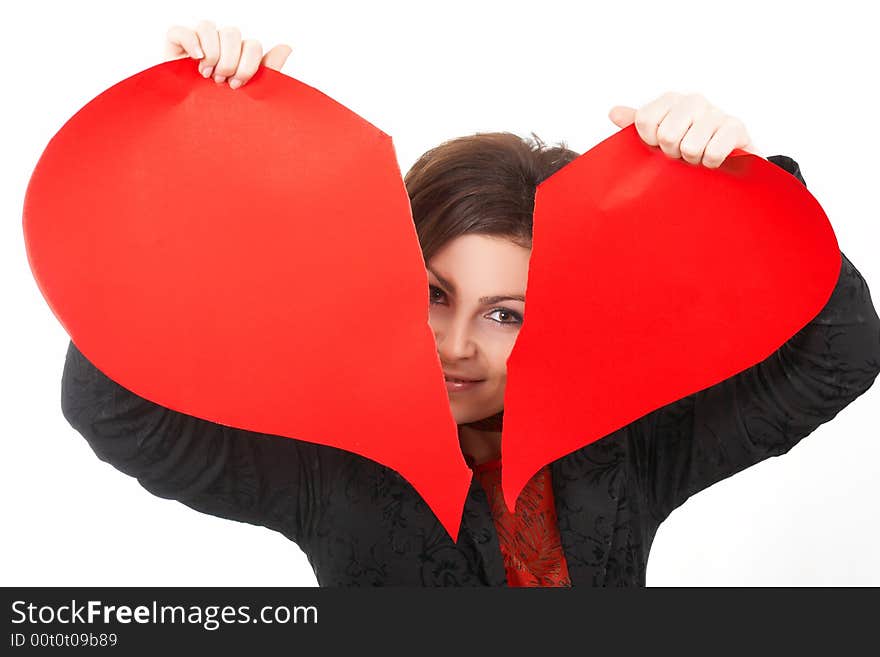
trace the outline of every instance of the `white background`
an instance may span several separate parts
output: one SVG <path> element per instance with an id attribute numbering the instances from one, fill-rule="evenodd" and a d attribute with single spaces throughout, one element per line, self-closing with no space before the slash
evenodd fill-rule
<path id="1" fill-rule="evenodd" d="M 282 41 L 294 48 L 284 72 L 324 91 L 393 136 L 403 172 L 427 149 L 446 139 L 479 131 L 507 130 L 526 136 L 531 132 L 583 152 L 617 130 L 606 114 L 615 103 L 638 107 L 666 91 L 700 92 L 721 109 L 743 120 L 762 155 L 787 154 L 798 160 L 810 190 L 826 211 L 842 248 L 879 297 L 877 154 L 879 150 L 876 23 L 861 14 L 871 3 L 727 2 L 526 3 L 436 2 L 198 2 L 2 2 L 2 186 L 0 190 L 3 299 L 3 439 L 0 477 L 3 531 L 0 583 L 7 585 L 317 585 L 305 556 L 294 543 L 265 529 L 199 514 L 178 503 L 152 497 L 133 480 L 98 460 L 60 413 L 60 380 L 68 338 L 40 294 L 27 265 L 21 227 L 22 200 L 29 177 L 46 143 L 72 114 L 107 87 L 161 61 L 164 36 L 171 24 L 195 25 L 202 18 L 236 26 L 268 48 Z M 874 558 L 880 553 L 877 474 L 880 461 L 880 390 L 875 386 L 784 456 L 767 460 L 695 496 L 670 516 L 656 535 L 647 575 L 648 585 L 880 585 Z"/>

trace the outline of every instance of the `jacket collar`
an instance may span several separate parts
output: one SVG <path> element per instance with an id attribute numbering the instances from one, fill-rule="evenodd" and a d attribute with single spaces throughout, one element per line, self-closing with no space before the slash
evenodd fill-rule
<path id="1" fill-rule="evenodd" d="M 622 498 L 624 469 L 620 467 L 624 452 L 619 437 L 616 432 L 550 463 L 551 478 L 561 543 L 566 560 L 569 575 L 574 586 L 603 586 L 619 504 Z M 473 476 L 466 500 L 462 522 L 470 535 L 481 558 L 488 585 L 497 587 L 508 585 L 497 532 L 493 521 L 488 499 L 478 478 Z"/>
<path id="2" fill-rule="evenodd" d="M 488 586 L 497 587 L 502 587 L 507 585 L 506 573 L 500 548 L 499 538 L 495 527 L 488 498 L 476 474 L 473 474 L 463 513 L 462 524 L 469 534 L 481 559 Z"/>

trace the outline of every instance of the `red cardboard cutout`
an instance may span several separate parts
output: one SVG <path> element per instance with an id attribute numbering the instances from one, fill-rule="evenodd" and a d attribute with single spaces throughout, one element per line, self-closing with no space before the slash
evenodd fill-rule
<path id="1" fill-rule="evenodd" d="M 502 489 L 510 509 L 525 484 L 541 466 L 598 439 L 660 407 L 729 378 L 767 358 L 820 312 L 834 291 L 841 264 L 840 251 L 830 223 L 818 202 L 794 176 L 760 157 L 736 149 L 717 170 L 677 160 L 646 144 L 632 125 L 597 145 L 542 183 L 537 190 L 524 322 L 509 358 L 504 417 Z"/>
<path id="2" fill-rule="evenodd" d="M 394 469 L 414 486 L 455 541 L 472 474 L 463 460 L 428 319 L 427 277 L 390 137 L 314 88 L 265 67 L 238 91 L 201 79 L 193 62 L 184 58 L 148 69 L 110 88 L 81 109 L 52 139 L 34 171 L 25 199 L 24 230 L 29 262 L 42 294 L 79 349 L 110 378 L 155 403 L 220 424 L 347 449 Z M 540 467 L 664 405 L 731 376 L 768 356 L 821 310 L 836 283 L 841 258 L 831 227 L 816 200 L 793 177 L 754 155 L 731 156 L 719 170 L 691 166 L 642 143 L 632 126 L 607 139 L 542 184 L 538 190 L 525 322 L 510 358 L 503 433 L 504 491 L 510 509 L 524 484 Z"/>
<path id="3" fill-rule="evenodd" d="M 49 143 L 32 176 L 25 199 L 24 230 L 31 268 L 49 305 L 82 353 L 113 380 L 159 405 L 228 426 L 301 439 L 349 450 L 380 462 L 400 472 L 427 501 L 450 535 L 457 538 L 461 513 L 472 474 L 462 455 L 428 316 L 428 280 L 391 138 L 318 90 L 262 66 L 246 86 L 236 90 L 201 79 L 192 60 L 176 60 L 150 68 L 109 88 L 81 109 Z"/>

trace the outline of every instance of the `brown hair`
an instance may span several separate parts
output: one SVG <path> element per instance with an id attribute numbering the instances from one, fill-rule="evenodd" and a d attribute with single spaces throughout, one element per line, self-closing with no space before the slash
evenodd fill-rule
<path id="1" fill-rule="evenodd" d="M 530 140 L 508 132 L 476 133 L 447 141 L 423 154 L 406 174 L 405 180 L 418 237 L 426 264 L 447 242 L 465 234 L 474 233 L 507 238 L 527 248 L 531 247 L 534 198 L 537 185 L 579 155 L 562 144 L 547 147 L 533 132 Z"/>

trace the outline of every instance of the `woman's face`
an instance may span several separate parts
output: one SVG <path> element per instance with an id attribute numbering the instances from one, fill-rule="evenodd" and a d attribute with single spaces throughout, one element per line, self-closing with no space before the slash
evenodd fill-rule
<path id="1" fill-rule="evenodd" d="M 519 332 L 525 312 L 525 298 L 530 250 L 503 238 L 469 234 L 450 241 L 427 263 L 430 305 L 429 320 L 434 333 L 440 360 L 446 376 L 451 409 L 458 425 L 486 418 L 502 411 L 507 374 L 506 362 Z M 462 384 L 450 382 L 451 377 L 478 381 Z"/>

